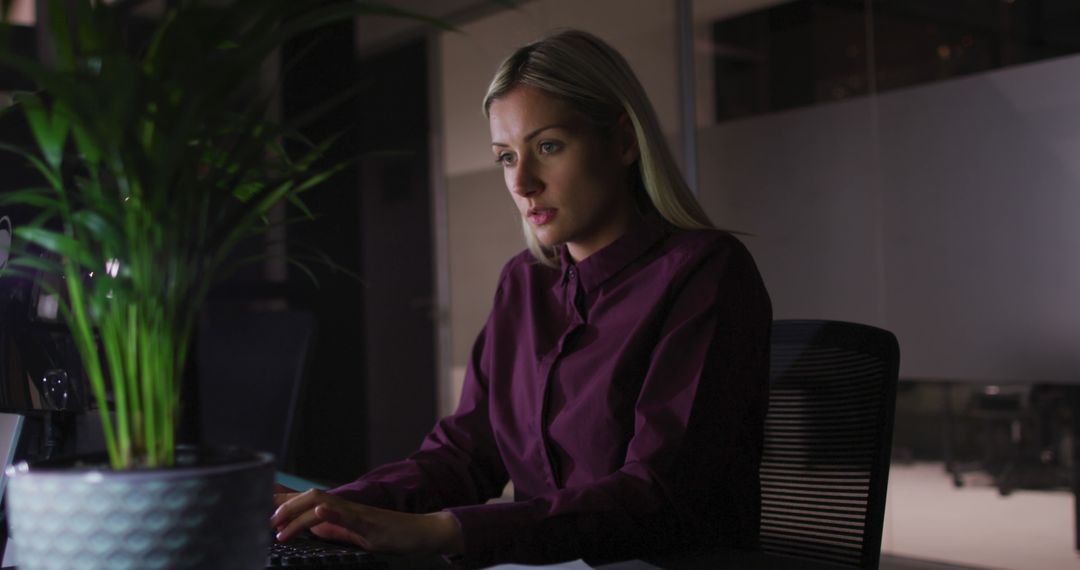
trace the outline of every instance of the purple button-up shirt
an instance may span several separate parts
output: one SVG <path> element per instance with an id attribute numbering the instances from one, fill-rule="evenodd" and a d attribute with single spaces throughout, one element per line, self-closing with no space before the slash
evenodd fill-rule
<path id="1" fill-rule="evenodd" d="M 564 251 L 559 270 L 540 265 L 525 251 L 511 260 L 502 271 L 492 312 L 473 349 L 458 410 L 438 423 L 417 452 L 403 461 L 383 466 L 332 492 L 358 502 L 413 512 L 449 509 L 462 524 L 467 558 L 478 564 L 507 561 L 546 562 L 583 557 L 596 561 L 631 558 L 677 549 L 754 544 L 758 531 L 760 492 L 758 476 L 767 393 L 770 301 L 751 256 L 740 242 L 723 231 L 675 231 L 652 219 L 577 265 Z M 514 483 L 514 502 L 483 504 L 500 493 L 508 479 Z"/>

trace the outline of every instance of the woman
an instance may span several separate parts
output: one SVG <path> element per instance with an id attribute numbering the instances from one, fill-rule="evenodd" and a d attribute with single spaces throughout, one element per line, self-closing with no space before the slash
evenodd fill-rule
<path id="1" fill-rule="evenodd" d="M 752 258 L 731 235 L 714 230 L 679 174 L 645 93 L 622 57 L 602 41 L 581 31 L 566 31 L 522 47 L 501 64 L 483 102 L 492 135 L 492 151 L 520 213 L 528 248 L 504 266 L 489 321 L 474 345 L 458 410 L 439 422 L 416 453 L 331 491 L 280 495 L 272 523 L 284 541 L 307 527 L 320 537 L 354 542 L 374 551 L 463 554 L 470 563 L 547 562 L 583 557 L 591 561 L 625 559 L 720 545 L 748 546 L 756 542 L 760 499 L 758 472 L 766 399 L 770 303 Z M 514 483 L 514 502 L 483 504 L 500 493 L 508 480 Z"/>

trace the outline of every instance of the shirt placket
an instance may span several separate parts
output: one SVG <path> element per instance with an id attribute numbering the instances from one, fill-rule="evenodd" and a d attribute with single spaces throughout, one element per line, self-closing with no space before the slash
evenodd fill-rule
<path id="1" fill-rule="evenodd" d="M 553 447 L 549 431 L 551 421 L 549 405 L 550 405 L 553 375 L 559 360 L 570 347 L 571 339 L 582 327 L 585 323 L 583 316 L 582 301 L 585 293 L 581 290 L 579 274 L 576 268 L 572 267 L 567 270 L 567 278 L 564 288 L 565 307 L 568 325 L 559 338 L 554 348 L 541 361 L 541 376 L 544 380 L 540 401 L 541 407 L 538 425 L 545 454 L 546 463 L 545 467 L 548 483 L 555 489 L 561 488 L 560 465 Z"/>

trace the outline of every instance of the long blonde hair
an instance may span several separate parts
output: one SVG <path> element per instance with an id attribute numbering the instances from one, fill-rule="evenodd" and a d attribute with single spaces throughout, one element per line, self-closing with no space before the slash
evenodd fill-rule
<path id="1" fill-rule="evenodd" d="M 500 64 L 484 98 L 483 109 L 486 118 L 493 101 L 520 85 L 533 87 L 565 101 L 604 131 L 613 130 L 622 114 L 626 114 L 633 124 L 640 154 L 634 186 L 647 197 L 645 206 L 655 210 L 669 225 L 684 229 L 705 229 L 714 227 L 692 193 L 677 166 L 661 129 L 654 110 L 636 76 L 621 54 L 596 36 L 579 30 L 565 30 L 520 47 Z M 536 259 L 547 265 L 558 266 L 555 250 L 542 246 L 526 220 L 521 220 L 528 247 Z"/>

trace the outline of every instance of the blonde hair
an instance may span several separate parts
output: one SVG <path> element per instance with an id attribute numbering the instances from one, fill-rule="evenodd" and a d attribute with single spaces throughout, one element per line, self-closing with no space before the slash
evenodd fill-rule
<path id="1" fill-rule="evenodd" d="M 483 111 L 487 118 L 492 102 L 520 85 L 533 87 L 565 101 L 604 131 L 613 131 L 622 115 L 626 114 L 632 123 L 640 152 L 634 186 L 647 197 L 642 205 L 656 211 L 668 224 L 681 229 L 709 229 L 714 227 L 692 193 L 677 166 L 660 128 L 659 122 L 642 86 L 624 58 L 608 44 L 591 34 L 577 30 L 565 30 L 543 38 L 519 48 L 500 64 L 484 98 Z M 546 265 L 558 266 L 555 250 L 543 246 L 535 236 L 527 220 L 522 220 L 527 246 L 535 258 Z"/>

